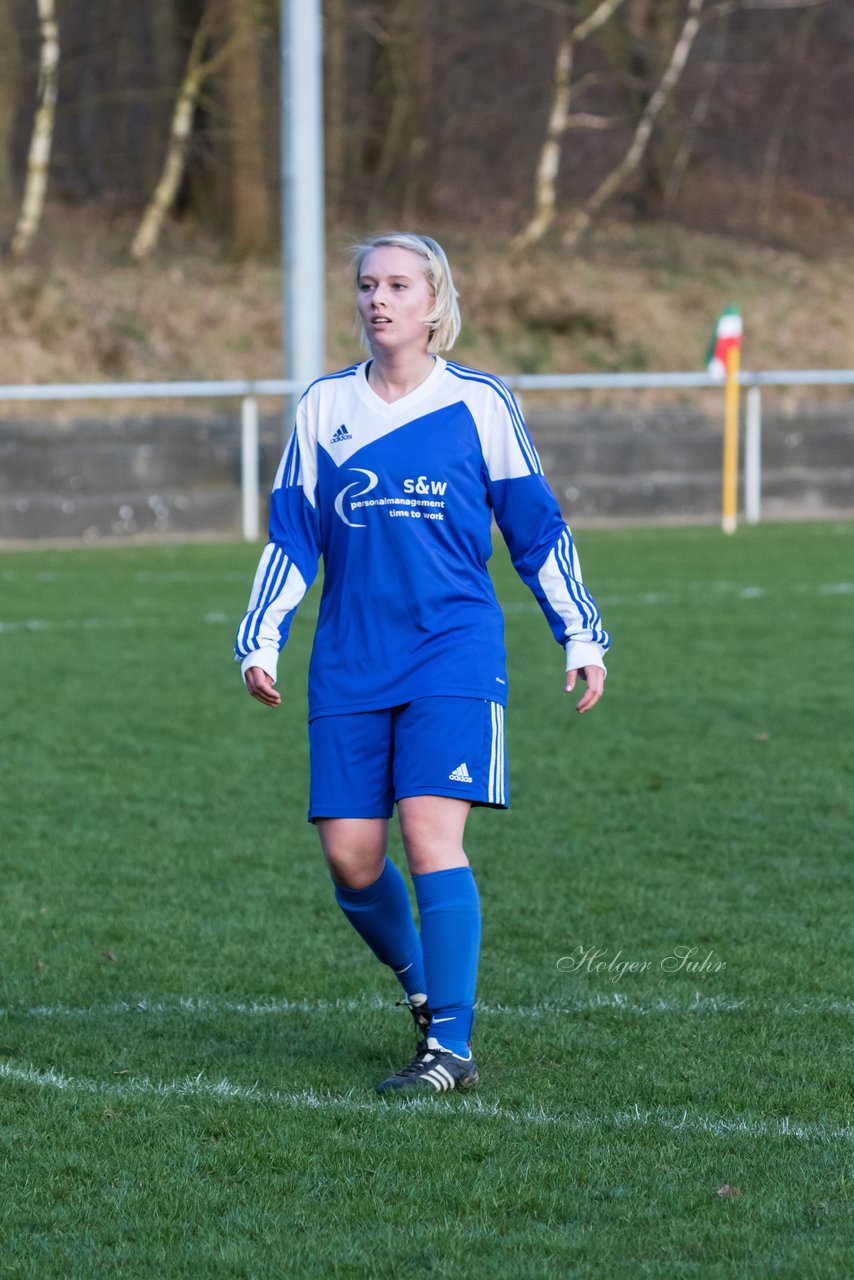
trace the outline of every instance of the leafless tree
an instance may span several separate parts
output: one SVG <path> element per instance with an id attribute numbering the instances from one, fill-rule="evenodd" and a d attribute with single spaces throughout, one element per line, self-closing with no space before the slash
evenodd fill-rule
<path id="1" fill-rule="evenodd" d="M 367 212 L 368 222 L 374 222 L 393 206 L 395 215 L 412 222 L 425 195 L 425 168 L 423 163 L 427 145 L 428 105 L 431 80 L 431 47 L 427 9 L 422 0 L 374 0 L 361 17 L 373 42 L 368 87 L 367 127 L 362 156 L 364 173 L 370 190 Z"/>
<path id="2" fill-rule="evenodd" d="M 18 89 L 19 73 L 18 39 L 10 0 L 0 0 L 0 208 L 11 204 L 11 196 L 13 185 L 11 167 L 11 144 Z"/>
<path id="3" fill-rule="evenodd" d="M 346 121 L 347 83 L 347 39 L 348 29 L 346 0 L 324 0 L 324 80 L 325 102 L 326 193 L 327 209 L 330 217 L 334 222 L 342 212 L 348 148 Z"/>
<path id="4" fill-rule="evenodd" d="M 577 46 L 609 21 L 624 0 L 603 0 L 585 20 L 566 30 L 564 14 L 559 15 L 559 36 L 553 75 L 551 108 L 535 177 L 534 212 L 529 222 L 513 242 L 515 249 L 525 248 L 542 239 L 552 224 L 556 214 L 556 186 L 560 165 L 561 143 L 564 135 L 574 122 L 569 111 L 574 53 Z M 596 117 L 586 116 L 583 122 L 589 127 L 603 127 L 607 122 Z"/>
<path id="5" fill-rule="evenodd" d="M 577 215 L 571 228 L 566 234 L 565 242 L 573 247 L 590 227 L 595 216 L 637 169 L 649 143 L 656 120 L 683 72 L 699 29 L 704 0 L 689 0 L 686 18 L 673 50 L 671 58 L 662 78 L 649 100 L 636 129 L 630 145 L 624 157 L 600 184 Z"/>
<path id="6" fill-rule="evenodd" d="M 30 144 L 25 185 L 20 214 L 11 242 L 12 258 L 21 259 L 26 256 L 40 224 L 46 193 L 58 90 L 58 75 L 60 55 L 59 31 L 54 0 L 37 0 L 40 32 L 40 51 L 38 101 Z"/>
<path id="7" fill-rule="evenodd" d="M 231 58 L 246 37 L 246 23 L 241 21 L 217 52 L 204 59 L 216 16 L 217 0 L 208 0 L 192 41 L 182 82 L 173 114 L 168 145 L 161 177 L 145 210 L 130 249 L 130 256 L 136 261 L 141 261 L 151 253 L 156 246 L 166 216 L 175 200 L 184 171 L 187 149 L 192 130 L 193 116 L 203 84 Z"/>
<path id="8" fill-rule="evenodd" d="M 805 8 L 800 16 L 788 52 L 787 85 L 771 129 L 760 175 L 757 198 L 757 210 L 760 221 L 767 221 L 772 203 L 779 169 L 781 151 L 798 94 L 801 88 L 800 72 L 804 64 L 817 15 L 817 7 Z"/>
<path id="9" fill-rule="evenodd" d="M 237 40 L 231 54 L 222 64 L 227 113 L 228 152 L 227 159 L 230 214 L 230 232 L 232 248 L 239 253 L 267 248 L 271 242 L 274 222 L 266 177 L 264 102 L 265 94 L 260 55 L 261 22 L 256 0 L 220 0 L 224 31 L 243 32 L 244 38 Z"/>
<path id="10" fill-rule="evenodd" d="M 717 13 L 714 18 L 710 54 L 705 63 L 702 73 L 702 82 L 687 120 L 665 183 L 664 202 L 671 205 L 677 198 L 699 134 L 707 118 L 719 70 L 722 63 L 726 47 L 730 15 L 726 13 Z"/>

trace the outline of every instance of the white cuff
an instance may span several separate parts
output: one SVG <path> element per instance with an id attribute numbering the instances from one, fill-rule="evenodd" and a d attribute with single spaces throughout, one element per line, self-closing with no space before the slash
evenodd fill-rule
<path id="1" fill-rule="evenodd" d="M 604 662 L 604 653 L 601 645 L 593 641 L 570 640 L 566 642 L 566 670 L 579 670 L 589 666 L 599 667 L 608 674 Z"/>
<path id="2" fill-rule="evenodd" d="M 277 676 L 278 650 L 270 646 L 253 651 L 242 660 L 241 667 L 241 673 L 245 680 L 246 671 L 251 667 L 259 667 L 266 672 L 275 684 Z"/>

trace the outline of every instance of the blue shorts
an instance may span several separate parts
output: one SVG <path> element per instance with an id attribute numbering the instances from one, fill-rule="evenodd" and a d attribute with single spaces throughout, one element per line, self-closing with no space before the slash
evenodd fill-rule
<path id="1" fill-rule="evenodd" d="M 419 795 L 438 795 L 467 800 L 478 806 L 507 808 L 507 775 L 504 736 L 504 706 L 487 700 L 452 696 L 420 698 L 390 709 L 317 717 L 309 723 L 311 774 L 309 822 L 323 817 L 389 818 L 396 800 Z"/>

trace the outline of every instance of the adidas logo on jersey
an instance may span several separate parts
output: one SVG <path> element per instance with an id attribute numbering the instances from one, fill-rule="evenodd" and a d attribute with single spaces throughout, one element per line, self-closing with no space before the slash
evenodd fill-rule
<path id="1" fill-rule="evenodd" d="M 344 442 L 352 439 L 351 434 L 347 431 L 346 427 L 343 423 L 331 437 L 330 444 L 335 444 Z"/>
<path id="2" fill-rule="evenodd" d="M 467 768 L 467 764 L 463 762 L 454 770 L 449 775 L 449 780 L 457 782 L 471 783 L 473 780 Z"/>

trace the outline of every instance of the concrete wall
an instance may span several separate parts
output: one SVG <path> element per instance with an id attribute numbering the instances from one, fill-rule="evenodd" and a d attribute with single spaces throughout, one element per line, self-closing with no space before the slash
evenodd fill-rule
<path id="1" fill-rule="evenodd" d="M 131 418 L 114 424 L 87 417 L 66 425 L 24 422 L 0 423 L 0 540 L 79 539 L 86 541 L 151 533 L 169 536 L 240 533 L 239 425 L 237 408 L 232 415 L 203 420 L 164 416 Z M 689 410 L 666 408 L 635 415 L 588 409 L 571 413 L 541 413 L 527 403 L 529 425 L 547 474 L 567 514 L 577 523 L 621 521 L 643 523 L 683 519 L 713 520 L 720 514 L 721 426 Z M 781 418 L 765 411 L 763 517 L 771 519 L 854 515 L 854 407 Z M 281 418 L 262 422 L 262 488 L 266 496 L 274 476 L 282 445 Z"/>

